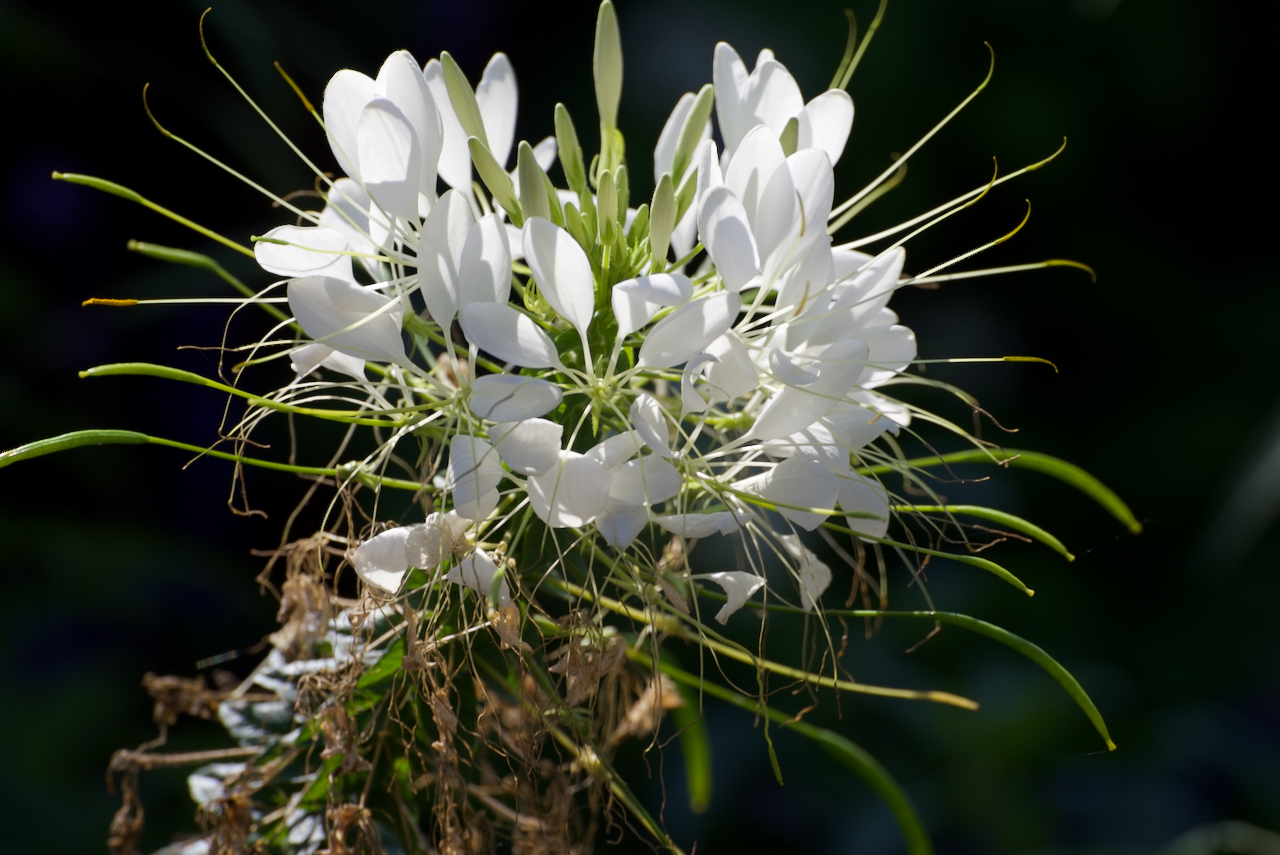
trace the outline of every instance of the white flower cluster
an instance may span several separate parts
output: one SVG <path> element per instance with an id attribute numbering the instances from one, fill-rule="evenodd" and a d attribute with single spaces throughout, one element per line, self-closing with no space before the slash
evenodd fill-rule
<path id="1" fill-rule="evenodd" d="M 730 45 L 720 43 L 713 58 L 714 104 L 724 148 L 711 139 L 711 86 L 680 98 L 653 152 L 656 192 L 650 206 L 629 207 L 626 168 L 607 149 L 587 173 L 567 112 L 557 111 L 557 138 L 519 146 L 516 169 L 508 174 L 517 110 L 516 77 L 505 55 L 495 55 L 474 92 L 447 54 L 421 67 L 406 51 L 393 53 L 374 79 L 350 69 L 336 73 L 324 93 L 323 116 L 332 152 L 345 176 L 330 183 L 326 206 L 309 224 L 281 226 L 257 241 L 260 266 L 287 279 L 288 308 L 312 342 L 291 351 L 299 381 L 321 367 L 351 377 L 370 393 L 369 406 L 401 414 L 403 431 L 438 439 L 441 488 L 453 510 L 376 535 L 354 551 L 354 569 L 368 584 L 394 594 L 410 566 L 430 570 L 454 559 L 448 578 L 487 595 L 498 564 L 476 543 L 527 505 L 547 527 L 575 529 L 624 550 L 651 524 L 691 539 L 750 529 L 795 571 L 804 608 L 812 610 L 832 574 L 791 532 L 771 533 L 765 511 L 777 511 L 787 528 L 814 529 L 836 512 L 866 538 L 883 538 L 891 514 L 888 491 L 852 466 L 860 449 L 911 420 L 907 407 L 878 392 L 916 357 L 915 337 L 887 306 L 904 268 L 900 247 L 873 256 L 831 246 L 834 171 L 852 127 L 854 106 L 844 90 L 830 90 L 805 103 L 793 76 L 766 50 L 751 72 Z M 737 571 L 703 575 L 729 593 L 722 622 L 765 582 L 762 575 Z M 569 188 L 555 188 L 547 174 L 558 153 Z M 510 603 L 509 588 L 501 581 L 500 604 Z M 488 192 L 472 181 L 473 163 Z"/>

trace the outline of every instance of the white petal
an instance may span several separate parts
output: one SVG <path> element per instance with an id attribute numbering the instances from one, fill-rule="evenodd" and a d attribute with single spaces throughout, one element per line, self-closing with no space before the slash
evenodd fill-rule
<path id="1" fill-rule="evenodd" d="M 804 108 L 804 102 L 797 83 L 784 66 L 773 57 L 771 52 L 762 51 L 750 76 L 746 98 L 746 108 L 750 110 L 755 121 L 765 124 L 776 138 L 781 134 L 786 124 Z"/>
<path id="2" fill-rule="evenodd" d="M 715 47 L 713 61 L 713 83 L 716 94 L 716 109 L 718 121 L 727 152 L 734 151 L 743 137 L 755 122 L 751 112 L 745 105 L 745 96 L 748 83 L 748 75 L 745 64 L 735 50 L 728 43 L 720 42 Z"/>
<path id="3" fill-rule="evenodd" d="M 419 237 L 418 254 L 418 267 L 420 288 L 429 313 L 442 329 L 448 329 L 460 306 L 460 266 L 462 253 L 474 223 L 472 212 L 465 196 L 457 190 L 448 190 L 441 197 L 424 220 Z"/>
<path id="4" fill-rule="evenodd" d="M 618 282 L 613 286 L 611 297 L 612 308 L 619 327 L 618 336 L 625 336 L 644 327 L 661 308 L 683 306 L 691 299 L 693 291 L 692 281 L 682 274 L 655 274 Z"/>
<path id="5" fill-rule="evenodd" d="M 506 304 L 511 291 L 512 261 L 505 225 L 497 214 L 491 214 L 484 217 L 470 230 L 461 254 L 459 293 L 459 305 L 464 306 L 472 302 L 492 302 Z"/>
<path id="6" fill-rule="evenodd" d="M 917 355 L 916 339 L 912 330 L 902 325 L 867 327 L 858 333 L 859 338 L 867 343 L 870 350 L 867 360 L 869 365 L 858 381 L 861 386 L 871 388 L 884 383 L 905 369 Z"/>
<path id="7" fill-rule="evenodd" d="M 854 118 L 854 106 L 851 98 L 845 90 L 831 89 L 810 101 L 798 115 L 798 149 L 812 148 L 822 150 L 834 165 L 838 162 L 846 144 Z"/>
<path id="8" fill-rule="evenodd" d="M 718 362 L 718 358 L 705 352 L 696 356 L 687 362 L 682 372 L 681 385 L 681 420 L 691 413 L 704 412 L 714 393 L 709 390 L 705 393 L 697 387 L 700 382 L 705 386 L 704 367 Z"/>
<path id="9" fill-rule="evenodd" d="M 331 187 L 326 197 L 326 205 L 319 218 L 320 225 L 343 233 L 353 251 L 371 255 L 377 251 L 377 246 L 372 242 L 369 232 L 369 216 L 370 200 L 367 193 L 351 178 L 339 178 Z M 358 259 L 370 271 L 377 271 L 376 263 L 369 259 Z"/>
<path id="10" fill-rule="evenodd" d="M 820 372 L 813 367 L 811 362 L 806 361 L 807 365 L 802 365 L 779 348 L 770 348 L 769 355 L 769 361 L 770 369 L 776 378 L 788 386 L 806 386 L 818 379 Z"/>
<path id="11" fill-rule="evenodd" d="M 515 75 L 509 60 L 504 53 L 496 53 L 486 66 L 475 93 L 490 151 L 499 165 L 505 166 L 509 158 L 514 138 L 518 103 L 518 90 Z"/>
<path id="12" fill-rule="evenodd" d="M 673 497 L 679 492 L 683 482 L 681 475 L 668 461 L 656 455 L 647 455 L 638 459 L 632 460 L 612 471 L 612 481 L 609 491 L 610 501 L 628 505 L 652 505 Z"/>
<path id="13" fill-rule="evenodd" d="M 503 362 L 531 368 L 560 367 L 561 363 L 553 343 L 547 335 L 533 320 L 506 304 L 488 303 L 473 303 L 464 307 L 459 314 L 459 321 L 467 340 L 493 355 Z"/>
<path id="14" fill-rule="evenodd" d="M 540 475 L 545 473 L 557 462 L 561 448 L 563 426 L 541 418 L 530 418 L 522 421 L 500 423 L 489 429 L 489 434 L 503 460 L 513 472 L 524 475 Z"/>
<path id="15" fill-rule="evenodd" d="M 374 97 L 391 100 L 400 110 L 414 131 L 419 159 L 419 184 L 417 188 L 431 202 L 435 201 L 437 167 L 442 147 L 442 131 L 441 120 L 432 94 L 416 61 L 408 51 L 400 50 L 391 54 L 384 63 L 375 82 Z"/>
<path id="16" fill-rule="evenodd" d="M 338 372 L 347 374 L 360 381 L 367 379 L 364 372 L 365 360 L 336 351 L 324 344 L 312 343 L 290 351 L 291 367 L 300 377 L 304 377 L 319 367 L 325 367 Z"/>
<path id="17" fill-rule="evenodd" d="M 456 116 L 445 86 L 442 67 L 438 59 L 431 59 L 423 69 L 424 77 L 440 115 L 442 131 L 442 145 L 438 166 L 439 175 L 448 185 L 465 193 L 471 194 L 471 163 L 466 134 Z"/>
<path id="18" fill-rule="evenodd" d="M 664 173 L 671 171 L 680 135 L 688 115 L 696 99 L 694 93 L 686 92 L 680 98 L 662 128 L 655 147 L 653 158 L 654 184 L 658 183 Z"/>
<path id="19" fill-rule="evenodd" d="M 375 83 L 373 79 L 362 73 L 347 68 L 337 72 L 330 80 L 326 87 L 323 102 L 323 114 L 328 140 L 341 172 L 348 176 L 359 177 L 357 129 L 364 107 L 372 100 Z"/>
<path id="20" fill-rule="evenodd" d="M 799 261 L 787 269 L 778 283 L 774 308 L 776 312 L 791 307 L 796 307 L 791 315 L 802 315 L 798 320 L 787 320 L 787 344 L 792 347 L 792 341 L 801 342 L 815 331 L 819 318 L 819 312 L 813 307 L 829 305 L 830 295 L 827 287 L 833 280 L 834 274 L 830 237 L 824 236 L 812 242 L 803 250 L 797 247 Z"/>
<path id="21" fill-rule="evenodd" d="M 487 599 L 494 576 L 499 568 L 485 551 L 477 549 L 475 552 L 458 562 L 445 577 L 448 581 L 461 584 Z M 499 583 L 498 606 L 503 607 L 512 605 L 508 583 L 503 578 Z"/>
<path id="22" fill-rule="evenodd" d="M 568 232 L 539 217 L 532 217 L 526 222 L 523 242 L 524 256 L 536 280 L 539 291 L 556 313 L 567 320 L 583 335 L 591 321 L 594 307 L 594 281 L 589 260 L 579 244 Z"/>
<path id="23" fill-rule="evenodd" d="M 557 142 L 554 136 L 548 136 L 532 147 L 535 161 L 544 172 L 549 171 L 553 165 L 558 155 L 558 147 Z"/>
<path id="24" fill-rule="evenodd" d="M 794 433 L 787 437 L 763 442 L 764 449 L 771 457 L 788 458 L 798 454 L 816 460 L 839 477 L 850 474 L 850 448 L 845 444 L 844 437 L 836 432 L 832 428 L 820 421 L 799 432 Z"/>
<path id="25" fill-rule="evenodd" d="M 707 385 L 712 392 L 711 402 L 727 401 L 753 391 L 758 387 L 758 374 L 749 352 L 737 334 L 731 331 L 712 342 L 706 349 L 707 354 L 717 357 L 718 362 L 708 367 L 705 373 Z"/>
<path id="26" fill-rule="evenodd" d="M 643 366 L 672 367 L 686 362 L 728 331 L 740 308 L 740 301 L 736 293 L 720 292 L 687 304 L 663 319 L 649 331 L 638 355 L 638 364 Z"/>
<path id="27" fill-rule="evenodd" d="M 452 510 L 446 513 L 434 512 L 428 515 L 423 524 L 412 526 L 405 548 L 407 560 L 410 565 L 429 572 L 453 555 L 456 547 L 466 545 L 465 532 L 471 523 Z"/>
<path id="28" fill-rule="evenodd" d="M 807 611 L 813 611 L 821 595 L 829 585 L 832 577 L 830 567 L 823 562 L 794 535 L 777 535 L 779 542 L 795 562 L 795 570 L 799 578 L 802 606 Z"/>
<path id="29" fill-rule="evenodd" d="M 531 506 L 540 519 L 552 528 L 579 527 L 589 523 L 604 510 L 608 499 L 610 476 L 600 463 L 593 459 L 571 451 L 561 451 L 558 463 L 543 475 L 530 476 L 527 486 Z"/>
<path id="30" fill-rule="evenodd" d="M 591 458 L 602 464 L 606 470 L 612 470 L 629 460 L 644 447 L 644 442 L 637 431 L 633 430 L 607 438 L 586 452 L 586 456 Z"/>
<path id="31" fill-rule="evenodd" d="M 741 523 L 739 516 L 730 511 L 712 512 L 712 513 L 654 516 L 653 521 L 668 532 L 690 538 L 701 538 L 716 534 L 732 534 L 740 529 Z"/>
<path id="32" fill-rule="evenodd" d="M 760 273 L 760 257 L 745 210 L 740 202 L 727 187 L 717 186 L 708 189 L 702 200 L 698 218 L 698 229 L 704 246 L 711 257 L 727 289 L 734 292 L 741 290 L 749 281 Z"/>
<path id="33" fill-rule="evenodd" d="M 387 99 L 374 99 L 363 109 L 357 129 L 360 175 L 371 197 L 389 214 L 408 220 L 417 218 L 421 168 L 419 144 L 409 121 L 394 103 Z"/>
<path id="34" fill-rule="evenodd" d="M 287 287 L 289 307 L 295 318 L 309 336 L 343 353 L 360 358 L 403 364 L 407 361 L 401 334 L 403 308 L 395 301 L 345 280 L 329 277 L 313 276 L 290 281 Z"/>
<path id="35" fill-rule="evenodd" d="M 563 395 L 559 386 L 544 380 L 508 374 L 497 374 L 480 377 L 472 383 L 469 404 L 473 412 L 481 418 L 499 422 L 519 421 L 544 415 L 558 406 Z"/>
<path id="36" fill-rule="evenodd" d="M 802 239 L 802 245 L 825 236 L 827 223 L 832 207 L 834 192 L 834 179 L 832 162 L 824 152 L 814 149 L 801 149 L 787 158 L 787 165 L 806 221 Z"/>
<path id="37" fill-rule="evenodd" d="M 884 538 L 889 522 L 889 498 L 887 490 L 877 481 L 851 472 L 850 475 L 841 477 L 838 501 L 841 510 L 847 512 L 861 512 L 874 514 L 876 518 L 864 517 L 846 517 L 847 526 L 855 531 L 873 538 Z"/>
<path id="38" fill-rule="evenodd" d="M 610 500 L 604 511 L 594 519 L 594 523 L 607 544 L 617 549 L 626 549 L 635 539 L 648 523 L 649 519 L 648 511 L 644 506 L 629 505 Z"/>
<path id="39" fill-rule="evenodd" d="M 728 617 L 741 608 L 755 591 L 766 584 L 766 579 L 751 573 L 740 571 L 725 571 L 706 574 L 699 574 L 693 578 L 706 579 L 713 582 L 722 588 L 726 594 L 727 602 L 716 615 L 716 621 L 726 625 Z"/>
<path id="40" fill-rule="evenodd" d="M 785 157 L 777 135 L 764 125 L 755 125 L 743 139 L 730 161 L 724 176 L 724 183 L 742 203 L 749 222 L 756 230 L 761 198 L 766 185 L 779 168 L 785 166 Z"/>
<path id="41" fill-rule="evenodd" d="M 820 356 L 820 377 L 807 387 L 787 387 L 770 399 L 761 412 L 749 433 L 754 438 L 764 440 L 781 438 L 804 429 L 824 416 L 840 403 L 853 387 L 864 368 L 868 350 L 866 344 L 856 339 L 846 339 L 829 346 Z"/>
<path id="42" fill-rule="evenodd" d="M 357 575 L 368 584 L 392 594 L 397 592 L 410 565 L 405 548 L 411 532 L 410 527 L 398 527 L 384 531 L 360 544 L 352 554 L 352 562 Z"/>
<path id="43" fill-rule="evenodd" d="M 808 223 L 802 223 L 789 167 L 784 163 L 777 168 L 762 191 L 754 223 L 754 232 L 762 262 L 762 272 L 767 283 L 773 283 L 785 267 L 795 263 L 800 259 L 798 240 L 802 226 L 808 227 Z"/>
<path id="44" fill-rule="evenodd" d="M 660 403 L 647 393 L 640 393 L 630 406 L 630 420 L 636 432 L 652 450 L 663 457 L 673 457 L 669 442 L 669 431 Z"/>
<path id="45" fill-rule="evenodd" d="M 488 442 L 478 438 L 462 434 L 453 436 L 450 442 L 450 457 L 447 470 L 446 489 L 452 491 L 455 508 L 460 517 L 470 520 L 484 520 L 495 509 L 499 498 L 497 487 L 504 474 L 498 454 Z"/>
<path id="46" fill-rule="evenodd" d="M 811 531 L 827 519 L 830 510 L 834 508 L 839 487 L 837 477 L 828 469 L 812 458 L 798 455 L 784 460 L 773 469 L 744 486 L 770 502 L 815 510 L 801 510 L 785 507 L 777 507 L 778 513 L 798 526 Z"/>
<path id="47" fill-rule="evenodd" d="M 254 244 L 255 259 L 267 271 L 291 278 L 320 274 L 355 281 L 351 270 L 351 256 L 342 254 L 349 248 L 346 235 L 333 229 L 322 227 L 299 227 L 287 225 L 274 228 Z"/>

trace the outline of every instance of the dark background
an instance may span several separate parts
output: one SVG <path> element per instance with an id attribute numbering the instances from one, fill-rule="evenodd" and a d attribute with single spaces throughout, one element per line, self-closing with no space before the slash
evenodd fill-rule
<path id="1" fill-rule="evenodd" d="M 987 70 L 986 40 L 998 56 L 993 85 L 912 161 L 907 181 L 845 230 L 852 237 L 900 221 L 989 179 L 993 155 L 1004 173 L 1071 143 L 1052 166 L 1010 184 L 909 247 L 908 269 L 921 270 L 1008 231 L 1033 201 L 1032 219 L 1018 237 L 963 268 L 1069 257 L 1094 266 L 1098 279 L 1065 268 L 902 293 L 893 305 L 920 336 L 922 358 L 1037 354 L 1059 365 L 969 365 L 928 370 L 973 392 L 1004 425 L 1021 431 L 1004 442 L 1060 455 L 1099 475 L 1128 501 L 1147 529 L 1136 538 L 1082 497 L 1033 473 L 1010 473 L 967 494 L 1046 524 L 1080 557 L 1071 565 L 1044 549 L 1012 544 L 996 555 L 1039 592 L 1033 601 L 967 568 L 937 567 L 930 580 L 940 606 L 991 620 L 1039 643 L 1077 675 L 1104 713 L 1120 750 L 1107 755 L 1082 713 L 1046 674 L 996 643 L 951 629 L 907 657 L 922 625 L 891 624 L 871 643 L 855 635 L 849 663 L 859 680 L 953 690 L 982 702 L 980 712 L 845 699 L 840 723 L 829 700 L 816 715 L 875 753 L 909 790 L 943 853 L 1148 853 L 1197 825 L 1233 819 L 1280 830 L 1280 650 L 1276 643 L 1276 483 L 1280 385 L 1272 363 L 1280 305 L 1273 260 L 1274 142 L 1261 131 L 1275 105 L 1270 67 L 1277 16 L 1256 6 L 1164 0 L 896 1 L 851 86 L 858 118 L 838 171 L 840 200 L 877 173 L 969 92 Z M 279 193 L 311 187 L 309 175 L 202 56 L 195 28 L 202 2 L 63 4 L 0 2 L 0 70 L 6 80 L 0 280 L 0 448 L 87 427 L 130 428 L 195 443 L 211 443 L 223 403 L 216 393 L 145 378 L 76 379 L 76 370 L 112 361 L 155 361 L 211 372 L 214 356 L 176 347 L 218 343 L 226 315 L 210 307 L 80 308 L 84 298 L 222 293 L 213 277 L 127 253 L 129 238 L 208 251 L 259 288 L 267 280 L 252 264 L 122 199 L 48 180 L 51 169 L 106 176 L 241 240 L 287 220 L 264 199 L 153 130 L 140 107 L 141 84 L 152 82 L 152 107 L 165 124 Z M 249 501 L 270 519 L 232 516 L 228 466 L 149 446 L 78 450 L 0 471 L 0 528 L 7 610 L 0 627 L 0 850 L 60 853 L 97 852 L 117 801 L 105 792 L 102 773 L 112 751 L 150 738 L 149 703 L 138 682 L 144 672 L 193 674 L 197 659 L 252 644 L 273 626 L 274 603 L 252 584 L 262 562 L 248 550 L 271 547 L 303 486 L 286 476 L 251 472 Z M 552 104 L 566 101 L 589 147 L 594 109 L 589 80 L 594 3 L 218 1 L 207 25 L 213 50 L 289 135 L 322 164 L 332 164 L 323 136 L 270 67 L 278 59 L 317 103 L 331 72 L 349 66 L 373 73 L 390 50 L 407 47 L 422 61 L 448 48 L 474 81 L 492 51 L 510 54 L 522 88 L 518 138 L 550 134 Z M 762 740 L 746 715 L 710 703 L 717 786 L 710 813 L 692 818 L 684 807 L 677 752 L 668 752 L 667 821 L 680 842 L 703 851 L 895 853 L 901 847 L 889 814 L 858 781 L 798 738 L 776 735 L 787 785 L 773 783 Z M 843 2 L 619 2 L 627 73 L 622 116 L 637 197 L 648 198 L 651 146 L 677 96 L 709 80 L 713 43 L 727 39 L 749 60 L 769 45 L 812 97 L 826 86 L 844 43 Z M 150 847 L 193 825 L 182 773 L 145 777 Z M 186 721 L 170 743 L 176 749 L 218 744 L 217 727 Z M 245 342 L 262 330 L 256 317 L 234 321 L 229 337 Z M 958 420 L 968 415 L 939 396 L 928 401 Z M 894 606 L 919 604 L 898 579 Z M 875 8 L 855 3 L 864 27 Z"/>

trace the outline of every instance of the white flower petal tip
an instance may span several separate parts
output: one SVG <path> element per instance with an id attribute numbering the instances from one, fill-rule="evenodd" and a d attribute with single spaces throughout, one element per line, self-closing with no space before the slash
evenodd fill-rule
<path id="1" fill-rule="evenodd" d="M 461 560 L 446 574 L 446 580 L 466 587 L 474 591 L 487 601 L 498 566 L 484 550 L 478 550 Z M 509 587 L 504 577 L 499 583 L 497 601 L 498 607 L 506 607 L 512 605 Z"/>
<path id="2" fill-rule="evenodd" d="M 539 418 L 532 418 L 521 421 L 500 423 L 489 429 L 489 434 L 500 456 L 512 471 L 522 475 L 540 475 L 546 473 L 558 460 L 564 426 Z"/>
<path id="3" fill-rule="evenodd" d="M 600 463 L 607 470 L 613 470 L 627 461 L 640 452 L 645 445 L 644 440 L 637 431 L 633 430 L 607 438 L 589 450 L 585 455 Z"/>
<path id="4" fill-rule="evenodd" d="M 403 111 L 390 99 L 376 97 L 363 108 L 356 130 L 359 173 L 371 197 L 390 214 L 408 220 L 416 220 L 418 213 L 418 196 L 421 183 L 421 148 L 412 124 Z"/>
<path id="5" fill-rule="evenodd" d="M 344 254 L 348 249 L 348 237 L 336 229 L 324 227 L 300 227 L 287 225 L 275 228 L 259 238 L 254 244 L 255 257 L 261 267 L 269 272 L 292 278 L 320 274 L 333 276 L 355 282 L 351 270 L 351 255 Z"/>
<path id="6" fill-rule="evenodd" d="M 713 582 L 724 590 L 728 602 L 715 615 L 716 620 L 723 625 L 727 623 L 729 617 L 744 606 L 749 598 L 758 590 L 766 584 L 766 579 L 751 573 L 740 571 L 724 571 L 714 573 L 695 575 L 694 579 L 705 579 Z"/>
<path id="7" fill-rule="evenodd" d="M 665 459 L 656 455 L 647 455 L 623 464 L 610 472 L 611 476 L 609 495 L 611 502 L 631 506 L 650 506 L 673 497 L 680 491 L 683 480 L 678 470 Z"/>
<path id="8" fill-rule="evenodd" d="M 499 499 L 498 484 L 505 475 L 499 456 L 491 444 L 474 436 L 456 435 L 450 441 L 450 456 L 446 478 L 446 489 L 452 492 L 456 512 L 460 517 L 470 520 L 484 520 L 496 507 Z"/>
<path id="9" fill-rule="evenodd" d="M 346 374 L 360 381 L 367 380 L 364 369 L 366 360 L 336 351 L 324 344 L 312 343 L 290 351 L 291 366 L 299 378 L 305 377 L 321 367 Z"/>
<path id="10" fill-rule="evenodd" d="M 643 328 L 663 307 L 679 307 L 688 303 L 693 293 L 693 284 L 689 278 L 680 274 L 655 274 L 622 281 L 614 285 L 611 295 L 611 304 L 618 323 L 618 336 L 625 336 Z"/>
<path id="11" fill-rule="evenodd" d="M 406 549 L 411 533 L 411 527 L 397 527 L 380 533 L 360 544 L 352 553 L 351 560 L 357 575 L 369 585 L 387 593 L 394 594 L 399 590 L 410 564 Z"/>
<path id="12" fill-rule="evenodd" d="M 455 510 L 446 513 L 434 512 L 428 515 L 424 523 L 409 527 L 409 535 L 405 547 L 407 560 L 410 565 L 423 570 L 433 570 L 454 554 L 468 545 L 465 533 L 470 525 L 469 521 L 459 516 Z"/>
<path id="13" fill-rule="evenodd" d="M 735 319 L 742 304 L 736 293 L 721 292 L 686 304 L 663 319 L 650 330 L 639 352 L 638 365 L 654 367 L 673 367 L 687 362 L 727 332 Z"/>
<path id="14" fill-rule="evenodd" d="M 512 422 L 539 417 L 555 409 L 560 403 L 563 394 L 559 386 L 544 380 L 507 374 L 496 374 L 479 378 L 472 383 L 470 397 L 468 403 L 473 413 L 481 418 L 499 422 Z"/>
<path id="15" fill-rule="evenodd" d="M 847 513 L 869 514 L 873 516 L 846 517 L 846 523 L 853 531 L 873 539 L 884 538 L 888 528 L 890 517 L 889 492 L 876 480 L 859 475 L 851 472 L 848 476 L 841 477 L 838 501 L 841 510 Z"/>
<path id="16" fill-rule="evenodd" d="M 654 523 L 670 533 L 688 538 L 701 538 L 717 534 L 731 534 L 740 530 L 742 522 L 746 521 L 746 515 L 727 511 L 697 514 L 698 513 L 654 516 Z"/>
<path id="17" fill-rule="evenodd" d="M 630 420 L 636 431 L 647 445 L 656 453 L 667 458 L 674 456 L 670 448 L 669 433 L 661 405 L 651 396 L 645 393 L 640 393 L 630 407 Z"/>
<path id="18" fill-rule="evenodd" d="M 398 303 L 378 293 L 343 279 L 326 276 L 313 276 L 290 281 L 287 288 L 288 303 L 294 317 L 308 335 L 338 351 L 355 357 L 405 365 L 408 361 L 401 336 L 403 309 Z"/>
<path id="19" fill-rule="evenodd" d="M 529 476 L 527 488 L 531 506 L 540 519 L 552 528 L 581 527 L 591 522 L 604 510 L 608 500 L 611 479 L 607 470 L 595 459 L 570 451 L 560 451 L 558 462 L 542 475 Z"/>
<path id="20" fill-rule="evenodd" d="M 794 535 L 778 535 L 777 539 L 794 563 L 794 569 L 800 585 L 802 607 L 807 611 L 812 611 L 816 606 L 822 594 L 831 583 L 832 573 L 828 565 L 823 562 Z"/>
<path id="21" fill-rule="evenodd" d="M 464 333 L 469 341 L 504 362 L 528 368 L 563 367 L 551 338 L 532 319 L 506 304 L 477 302 L 463 307 L 458 317 Z"/>
<path id="22" fill-rule="evenodd" d="M 838 477 L 816 459 L 801 455 L 795 455 L 784 460 L 773 469 L 742 484 L 742 488 L 755 493 L 775 505 L 778 513 L 791 522 L 806 530 L 812 531 L 828 518 L 834 508 L 839 489 Z"/>
<path id="23" fill-rule="evenodd" d="M 532 217 L 525 223 L 523 243 L 524 255 L 536 281 L 540 292 L 554 311 L 564 318 L 584 336 L 593 316 L 594 306 L 594 280 L 589 260 L 579 244 L 567 231 L 540 217 Z"/>
<path id="24" fill-rule="evenodd" d="M 595 518 L 594 523 L 607 545 L 619 550 L 626 549 L 639 535 L 649 521 L 649 514 L 644 506 L 631 505 L 610 501 L 603 512 Z"/>

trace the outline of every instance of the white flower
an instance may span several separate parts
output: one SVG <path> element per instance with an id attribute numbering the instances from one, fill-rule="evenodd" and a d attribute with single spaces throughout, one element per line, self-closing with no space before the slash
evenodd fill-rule
<path id="1" fill-rule="evenodd" d="M 487 598 L 491 589 L 493 578 L 499 568 L 486 551 L 477 549 L 472 554 L 461 560 L 446 574 L 446 580 L 470 588 L 482 597 Z M 512 605 L 509 587 L 504 577 L 499 583 L 498 592 L 498 607 L 507 607 Z"/>
<path id="2" fill-rule="evenodd" d="M 751 129 L 760 124 L 766 126 L 777 140 L 792 117 L 798 120 L 798 148 L 815 148 L 825 152 L 833 165 L 839 160 L 851 129 L 854 112 L 852 101 L 844 90 L 829 90 L 805 105 L 796 81 L 770 50 L 761 50 L 752 73 L 748 74 L 744 62 L 729 44 L 722 42 L 716 45 L 713 66 L 713 82 L 717 93 L 716 108 L 727 154 L 732 156 Z"/>
<path id="3" fill-rule="evenodd" d="M 831 582 L 832 574 L 829 566 L 820 560 L 796 535 L 783 534 L 777 535 L 777 539 L 794 563 L 793 570 L 800 586 L 801 602 L 805 611 L 812 611 L 816 606 L 819 599 Z"/>
<path id="4" fill-rule="evenodd" d="M 706 574 L 694 575 L 694 579 L 706 579 L 720 586 L 726 594 L 727 602 L 716 614 L 715 619 L 722 624 L 726 624 L 729 616 L 740 609 L 752 595 L 757 590 L 766 584 L 766 579 L 757 575 L 741 571 L 725 571 Z"/>

